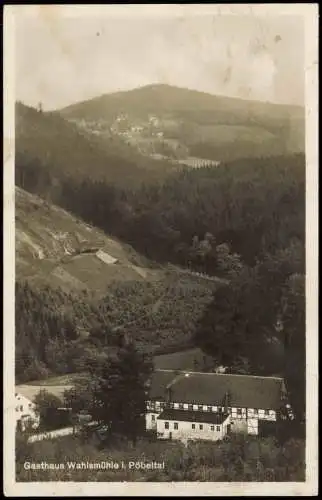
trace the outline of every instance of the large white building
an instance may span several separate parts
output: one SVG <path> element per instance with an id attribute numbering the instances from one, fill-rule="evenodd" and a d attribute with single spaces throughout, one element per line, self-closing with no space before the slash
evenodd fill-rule
<path id="1" fill-rule="evenodd" d="M 146 429 L 155 431 L 159 439 L 179 439 L 183 440 L 196 439 L 218 440 L 231 432 L 241 432 L 249 434 L 258 435 L 261 422 L 276 422 L 279 412 L 286 403 L 286 392 L 283 379 L 275 377 L 262 377 L 258 376 L 176 371 L 168 370 L 157 370 L 153 373 L 150 383 L 146 417 Z"/>
<path id="2" fill-rule="evenodd" d="M 38 429 L 40 421 L 39 416 L 36 411 L 35 404 L 29 398 L 18 392 L 15 392 L 15 417 L 16 427 L 20 427 L 23 432 L 29 426 L 33 429 Z"/>

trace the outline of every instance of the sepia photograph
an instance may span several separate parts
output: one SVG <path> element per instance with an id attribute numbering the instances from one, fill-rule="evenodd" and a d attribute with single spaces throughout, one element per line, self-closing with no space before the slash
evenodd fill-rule
<path id="1" fill-rule="evenodd" d="M 318 9 L 316 4 L 232 5 L 65 5 L 6 6 L 4 32 L 4 194 L 5 434 L 5 478 L 7 495 L 154 495 L 300 495 L 317 493 L 317 345 L 318 341 L 317 276 L 318 165 L 317 138 Z"/>

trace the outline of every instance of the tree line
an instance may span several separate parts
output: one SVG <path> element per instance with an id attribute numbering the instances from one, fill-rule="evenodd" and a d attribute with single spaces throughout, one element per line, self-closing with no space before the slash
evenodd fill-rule
<path id="1" fill-rule="evenodd" d="M 184 170 L 170 176 L 166 180 L 132 189 L 124 189 L 105 182 L 93 181 L 90 177 L 78 181 L 75 177 L 53 174 L 49 165 L 43 166 L 38 160 L 26 162 L 20 155 L 16 162 L 16 182 L 19 186 L 63 207 L 90 223 L 122 239 L 150 258 L 163 262 L 169 261 L 211 274 L 217 273 L 218 265 L 216 246 L 226 244 L 247 263 L 253 263 L 267 252 L 271 253 L 287 247 L 292 239 L 296 238 L 303 242 L 305 237 L 305 159 L 303 154 L 288 156 L 239 160 L 218 166 Z"/>

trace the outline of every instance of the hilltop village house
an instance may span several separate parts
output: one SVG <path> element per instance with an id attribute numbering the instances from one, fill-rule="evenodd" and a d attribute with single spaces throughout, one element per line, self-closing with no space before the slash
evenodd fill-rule
<path id="1" fill-rule="evenodd" d="M 238 432 L 255 435 L 261 434 L 260 430 L 262 423 L 273 423 L 277 420 L 279 411 L 286 403 L 286 392 L 283 379 L 272 377 L 262 377 L 258 376 L 176 371 L 170 370 L 156 370 L 153 374 L 150 383 L 149 398 L 147 402 L 146 429 L 156 431 L 158 439 L 176 439 L 184 441 L 197 439 L 216 440 L 222 439 L 229 433 Z"/>

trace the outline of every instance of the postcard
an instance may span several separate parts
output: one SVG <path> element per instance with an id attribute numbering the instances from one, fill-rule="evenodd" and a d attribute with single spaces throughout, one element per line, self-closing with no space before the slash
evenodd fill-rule
<path id="1" fill-rule="evenodd" d="M 317 494 L 318 447 L 318 9 L 317 4 L 6 5 L 4 15 L 4 489 L 7 496 L 297 496 Z"/>

